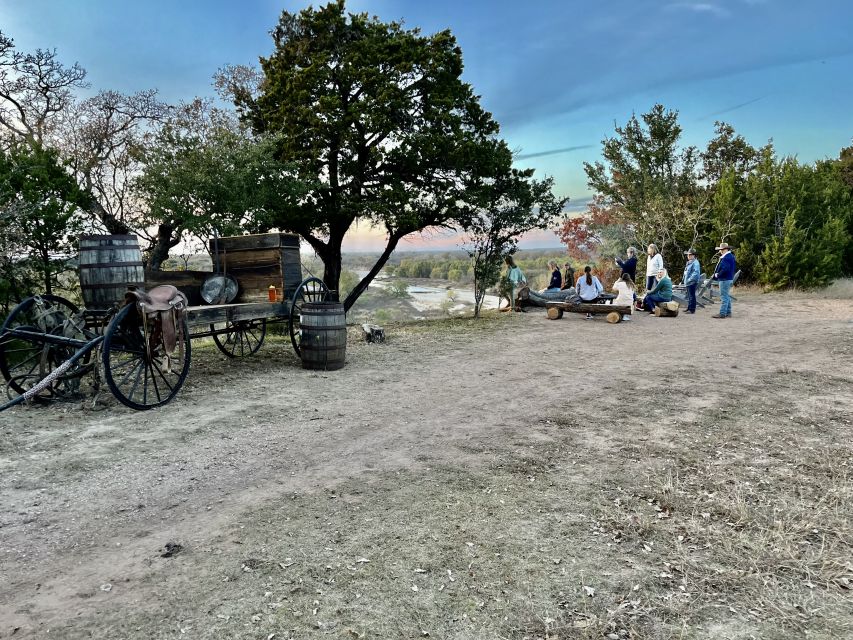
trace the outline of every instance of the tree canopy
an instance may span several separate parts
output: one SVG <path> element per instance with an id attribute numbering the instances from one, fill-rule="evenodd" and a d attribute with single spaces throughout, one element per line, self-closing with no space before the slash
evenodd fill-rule
<path id="1" fill-rule="evenodd" d="M 401 238 L 429 227 L 462 225 L 479 206 L 477 185 L 510 170 L 500 151 L 506 145 L 497 139 L 498 125 L 480 104 L 471 87 L 462 80 L 462 52 L 449 30 L 425 37 L 416 29 L 407 30 L 398 22 L 385 23 L 366 14 L 347 14 L 343 0 L 316 9 L 309 8 L 297 13 L 284 12 L 272 34 L 276 48 L 270 57 L 260 59 L 264 75 L 257 92 L 244 85 L 232 88 L 238 107 L 257 132 L 278 134 L 278 159 L 294 165 L 298 176 L 310 189 L 306 196 L 270 221 L 280 228 L 301 234 L 324 262 L 324 279 L 332 290 L 338 288 L 343 238 L 359 220 L 386 230 L 386 249 L 376 264 L 344 301 L 348 309 L 380 270 Z"/>

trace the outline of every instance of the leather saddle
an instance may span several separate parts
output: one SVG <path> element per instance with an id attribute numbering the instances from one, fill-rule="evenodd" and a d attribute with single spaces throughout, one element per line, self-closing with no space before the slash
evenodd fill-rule
<path id="1" fill-rule="evenodd" d="M 156 348 L 157 344 L 161 342 L 167 355 L 171 355 L 175 350 L 179 336 L 183 329 L 183 315 L 188 303 L 187 297 L 182 292 L 172 285 L 158 285 L 148 291 L 140 288 L 130 289 L 125 295 L 126 304 L 136 303 L 144 316 L 153 321 L 153 328 L 149 341 L 149 349 L 152 353 Z"/>

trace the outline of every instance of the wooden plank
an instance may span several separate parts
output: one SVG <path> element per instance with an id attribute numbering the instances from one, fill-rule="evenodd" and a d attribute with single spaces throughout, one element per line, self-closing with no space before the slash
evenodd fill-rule
<path id="1" fill-rule="evenodd" d="M 266 234 L 261 234 L 225 237 L 218 239 L 218 244 L 220 251 L 241 251 L 285 247 L 299 247 L 299 236 L 294 234 L 282 233 L 270 233 Z M 214 240 L 210 238 L 209 245 L 212 254 L 214 251 Z"/>
<path id="2" fill-rule="evenodd" d="M 545 307 L 549 309 L 554 308 L 573 313 L 607 314 L 611 312 L 615 312 L 623 314 L 627 314 L 631 313 L 631 305 L 596 304 L 582 303 L 558 302 L 548 302 Z"/>
<path id="3" fill-rule="evenodd" d="M 254 303 L 219 305 L 198 306 L 188 307 L 186 311 L 187 322 L 191 326 L 196 326 L 228 321 L 236 322 L 236 321 L 266 318 L 288 317 L 290 310 L 290 302 L 252 302 Z"/>

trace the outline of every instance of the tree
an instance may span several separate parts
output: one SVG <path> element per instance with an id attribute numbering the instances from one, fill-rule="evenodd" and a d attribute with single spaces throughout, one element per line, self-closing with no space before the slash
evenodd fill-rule
<path id="1" fill-rule="evenodd" d="M 547 178 L 541 181 L 532 180 L 533 170 L 518 170 L 507 167 L 506 173 L 483 187 L 484 204 L 466 224 L 466 240 L 463 247 L 473 262 L 474 278 L 474 316 L 479 317 L 486 290 L 498 281 L 504 257 L 515 252 L 520 236 L 528 231 L 549 228 L 567 203 L 568 198 L 557 199 L 553 193 L 553 178 Z"/>
<path id="2" fill-rule="evenodd" d="M 620 234 L 610 229 L 614 240 L 623 242 L 633 237 L 640 246 L 655 242 L 665 255 L 679 255 L 701 237 L 708 204 L 708 197 L 699 186 L 697 170 L 699 155 L 695 147 L 678 148 L 682 130 L 678 122 L 678 112 L 667 110 L 663 105 L 657 104 L 639 119 L 633 114 L 624 127 L 616 126 L 616 136 L 602 141 L 604 162 L 584 163 L 589 185 L 596 195 L 587 221 L 590 234 L 602 234 L 602 227 L 620 223 L 628 233 Z M 602 211 L 607 211 L 606 225 L 595 224 L 595 216 Z M 571 232 L 571 223 L 566 231 Z"/>
<path id="3" fill-rule="evenodd" d="M 726 172 L 731 171 L 737 176 L 744 177 L 754 169 L 760 156 L 760 152 L 746 142 L 742 136 L 737 134 L 732 126 L 724 122 L 716 121 L 715 126 L 716 136 L 708 144 L 707 148 L 701 155 L 703 166 L 702 176 L 710 186 L 716 184 Z"/>
<path id="4" fill-rule="evenodd" d="M 300 234 L 324 262 L 324 280 L 333 291 L 339 289 L 342 239 L 358 220 L 386 230 L 387 245 L 376 263 L 343 302 L 348 310 L 384 265 L 402 237 L 432 227 L 455 227 L 478 207 L 471 200 L 478 184 L 496 175 L 499 165 L 493 158 L 500 145 L 494 138 L 499 128 L 462 78 L 462 53 L 449 30 L 425 37 L 417 29 L 405 30 L 400 23 L 384 23 L 365 14 L 346 14 L 344 0 L 339 0 L 319 9 L 308 8 L 298 13 L 284 12 L 272 33 L 276 49 L 270 57 L 260 59 L 264 77 L 257 95 L 232 76 L 229 87 L 239 109 L 256 131 L 279 134 L 278 158 L 285 163 L 293 163 L 302 182 L 312 187 L 307 195 L 291 207 L 282 207 L 272 224 Z"/>
<path id="5" fill-rule="evenodd" d="M 40 275 L 43 289 L 47 294 L 52 292 L 57 274 L 62 271 L 72 251 L 71 243 L 82 228 L 77 208 L 84 199 L 75 182 L 61 163 L 55 150 L 45 149 L 39 145 L 29 146 L 17 143 L 0 156 L 0 204 L 4 218 L 14 219 L 14 227 L 20 235 L 18 242 L 23 255 L 15 256 L 21 268 L 26 268 L 26 259 Z"/>
<path id="6" fill-rule="evenodd" d="M 158 131 L 144 156 L 145 169 L 135 182 L 138 193 L 149 208 L 142 220 L 157 230 L 148 261 L 149 269 L 159 269 L 173 247 L 192 236 L 201 240 L 205 247 L 211 234 L 232 235 L 247 230 L 256 232 L 269 229 L 281 208 L 290 205 L 304 194 L 291 170 L 275 159 L 276 141 L 266 137 L 255 137 L 237 122 L 232 114 L 212 107 L 209 102 L 197 99 L 174 110 Z"/>
<path id="7" fill-rule="evenodd" d="M 0 32 L 0 133 L 7 141 L 15 140 L 33 147 L 48 147 L 57 149 L 77 180 L 79 189 L 88 196 L 81 201 L 82 206 L 99 225 L 111 233 L 128 233 L 139 224 L 139 212 L 130 193 L 131 177 L 139 171 L 139 150 L 143 145 L 148 126 L 163 117 L 167 107 L 157 100 L 155 91 L 144 91 L 131 95 L 103 90 L 93 97 L 81 100 L 74 93 L 87 87 L 86 72 L 77 62 L 68 67 L 62 63 L 56 51 L 39 49 L 32 53 L 17 52 L 12 40 Z"/>

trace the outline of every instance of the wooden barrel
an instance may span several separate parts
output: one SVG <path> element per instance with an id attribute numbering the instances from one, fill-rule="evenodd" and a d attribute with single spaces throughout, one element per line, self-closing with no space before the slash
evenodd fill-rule
<path id="1" fill-rule="evenodd" d="M 301 310 L 301 335 L 300 348 L 303 368 L 319 370 L 334 370 L 342 368 L 345 363 L 346 342 L 347 338 L 346 319 L 343 303 L 334 302 L 305 302 Z"/>
<path id="2" fill-rule="evenodd" d="M 129 285 L 144 287 L 144 272 L 138 240 L 135 235 L 84 235 L 79 238 L 80 249 L 79 256 L 79 275 L 83 298 L 86 308 L 92 310 L 106 310 L 123 301 Z"/>

